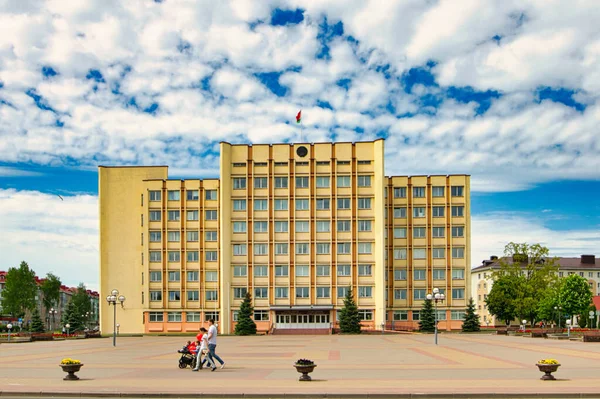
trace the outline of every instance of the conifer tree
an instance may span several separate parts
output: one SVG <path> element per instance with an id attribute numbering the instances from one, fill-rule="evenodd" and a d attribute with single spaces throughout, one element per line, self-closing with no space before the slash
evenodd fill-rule
<path id="1" fill-rule="evenodd" d="M 435 328 L 435 315 L 432 300 L 426 299 L 423 304 L 422 308 L 420 312 L 419 331 L 426 332 L 434 332 Z"/>
<path id="2" fill-rule="evenodd" d="M 344 306 L 341 310 L 340 308 L 339 323 L 341 333 L 355 334 L 359 334 L 361 332 L 360 317 L 358 310 L 357 304 L 354 300 L 351 287 L 349 287 L 344 300 Z"/>
<path id="3" fill-rule="evenodd" d="M 253 313 L 253 309 L 251 301 L 251 294 L 247 292 L 243 301 L 240 306 L 240 309 L 238 313 L 238 319 L 237 323 L 235 327 L 235 335 L 255 335 L 257 330 L 256 324 L 252 318 Z"/>
<path id="4" fill-rule="evenodd" d="M 38 309 L 36 308 L 33 313 L 32 316 L 31 328 L 31 332 L 41 333 L 45 333 L 45 329 L 43 321 L 41 319 Z"/>
<path id="5" fill-rule="evenodd" d="M 471 297 L 468 303 L 465 316 L 462 327 L 462 332 L 476 332 L 480 331 L 480 322 L 479 315 L 475 311 L 475 306 L 473 298 Z"/>

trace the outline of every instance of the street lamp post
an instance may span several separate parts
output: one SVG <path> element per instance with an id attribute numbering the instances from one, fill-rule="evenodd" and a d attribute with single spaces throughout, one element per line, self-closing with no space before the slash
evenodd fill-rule
<path id="1" fill-rule="evenodd" d="M 554 310 L 557 312 L 558 318 L 558 328 L 560 328 L 561 322 L 562 311 L 562 307 L 560 305 L 558 306 L 554 306 Z"/>
<path id="2" fill-rule="evenodd" d="M 590 330 L 592 327 L 593 321 L 595 313 L 595 312 L 590 310 L 589 313 L 589 317 L 590 321 L 589 326 Z"/>
<path id="3" fill-rule="evenodd" d="M 429 294 L 425 297 L 429 300 L 433 300 L 435 304 L 434 317 L 434 335 L 435 343 L 437 346 L 438 342 L 438 331 L 437 308 L 437 302 L 441 302 L 445 299 L 445 295 L 439 293 L 439 289 L 434 287 L 433 292 L 434 293 Z"/>
<path id="4" fill-rule="evenodd" d="M 54 320 L 55 314 L 58 312 L 53 308 L 52 307 L 49 311 L 49 313 L 51 321 L 51 331 L 55 330 L 54 329 Z"/>
<path id="5" fill-rule="evenodd" d="M 566 320 L 567 327 L 568 333 L 568 337 L 570 337 L 571 321 L 569 318 L 568 320 Z"/>
<path id="6" fill-rule="evenodd" d="M 70 324 L 68 322 L 65 326 L 67 330 L 67 337 L 69 336 L 70 332 L 69 333 L 70 328 Z"/>
<path id="7" fill-rule="evenodd" d="M 522 329 L 524 333 L 526 329 L 526 326 L 527 320 L 522 320 Z"/>
<path id="8" fill-rule="evenodd" d="M 7 326 L 8 332 L 8 342 L 10 342 L 11 332 L 13 325 L 9 323 Z"/>
<path id="9" fill-rule="evenodd" d="M 109 306 L 113 305 L 114 318 L 113 329 L 113 346 L 116 346 L 117 327 L 116 316 L 116 305 L 118 300 L 123 308 L 123 304 L 126 299 L 124 295 L 119 295 L 119 291 L 117 289 L 113 289 L 110 296 L 109 294 L 106 298 Z"/>
<path id="10" fill-rule="evenodd" d="M 90 312 L 86 312 L 85 315 L 85 325 L 86 329 L 89 329 L 89 318 Z"/>

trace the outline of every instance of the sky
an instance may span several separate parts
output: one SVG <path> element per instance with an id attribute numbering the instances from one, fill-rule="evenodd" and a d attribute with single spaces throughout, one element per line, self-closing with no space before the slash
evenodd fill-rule
<path id="1" fill-rule="evenodd" d="M 301 135 L 293 117 L 302 108 L 304 141 L 361 141 L 385 137 L 386 175 L 471 174 L 472 189 L 472 267 L 492 255 L 501 255 L 507 242 L 543 243 L 556 256 L 600 255 L 600 24 L 600 8 L 595 0 L 272 0 L 191 1 L 187 0 L 0 0 L 0 271 L 27 261 L 40 277 L 52 271 L 67 284 L 98 288 L 98 232 L 97 165 L 170 165 L 170 177 L 218 177 L 218 142 L 245 143 L 298 142 Z"/>

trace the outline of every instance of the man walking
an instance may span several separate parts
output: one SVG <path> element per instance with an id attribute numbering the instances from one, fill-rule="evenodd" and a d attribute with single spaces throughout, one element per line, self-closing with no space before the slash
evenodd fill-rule
<path id="1" fill-rule="evenodd" d="M 211 371 L 216 371 L 216 364 L 215 359 L 218 360 L 221 365 L 221 369 L 225 368 L 225 363 L 215 352 L 217 344 L 217 329 L 214 324 L 214 320 L 212 318 L 207 322 L 209 323 L 208 336 L 208 349 L 209 351 L 208 356 L 211 362 L 212 362 L 212 366 Z"/>

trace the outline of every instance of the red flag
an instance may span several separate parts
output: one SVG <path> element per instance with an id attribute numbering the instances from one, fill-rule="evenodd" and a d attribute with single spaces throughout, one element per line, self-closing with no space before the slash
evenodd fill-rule
<path id="1" fill-rule="evenodd" d="M 296 122 L 299 123 L 301 122 L 301 109 L 296 116 Z"/>

